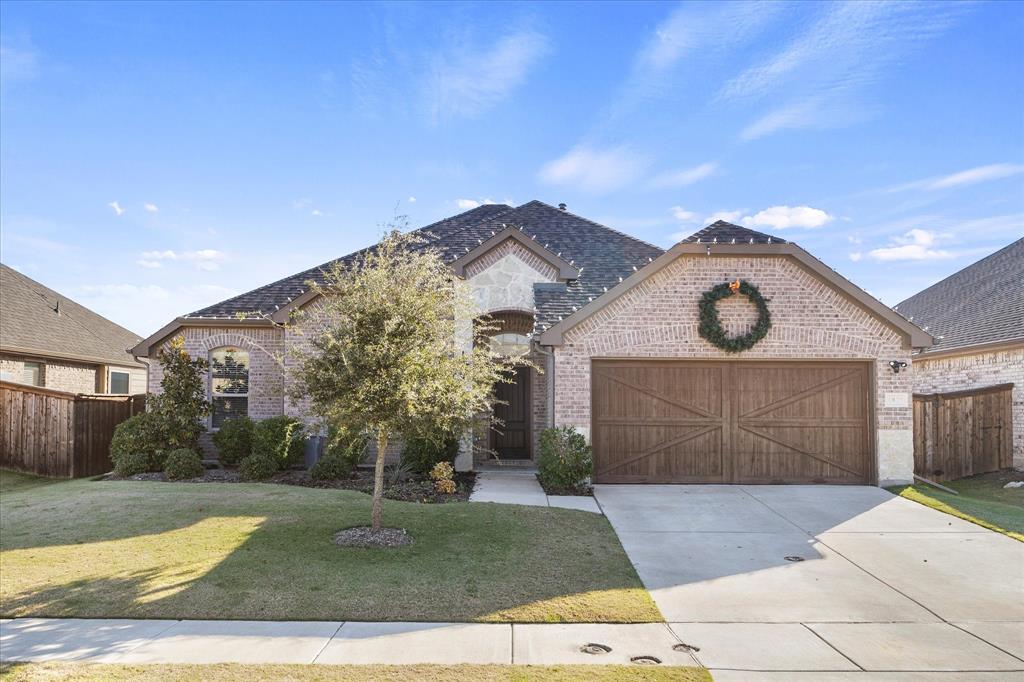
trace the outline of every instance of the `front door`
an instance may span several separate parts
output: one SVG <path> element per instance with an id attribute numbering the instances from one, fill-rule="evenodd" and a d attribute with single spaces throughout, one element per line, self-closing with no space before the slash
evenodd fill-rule
<path id="1" fill-rule="evenodd" d="M 491 446 L 500 460 L 511 459 L 530 459 L 530 367 L 521 366 L 514 369 L 514 381 L 510 383 L 498 383 L 494 390 L 499 403 L 494 406 L 495 417 L 502 422 L 492 430 Z"/>

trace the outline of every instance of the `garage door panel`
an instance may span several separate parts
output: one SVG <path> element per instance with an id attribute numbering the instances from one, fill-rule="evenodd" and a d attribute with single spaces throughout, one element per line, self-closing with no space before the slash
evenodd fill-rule
<path id="1" fill-rule="evenodd" d="M 866 363 L 658 361 L 633 360 L 629 361 L 593 361 L 592 421 L 596 482 L 867 483 L 870 479 L 871 444 L 869 437 L 870 410 L 868 369 Z"/>

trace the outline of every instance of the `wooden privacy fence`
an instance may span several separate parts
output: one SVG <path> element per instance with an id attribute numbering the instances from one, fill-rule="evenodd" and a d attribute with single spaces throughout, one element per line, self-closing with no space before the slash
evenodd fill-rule
<path id="1" fill-rule="evenodd" d="M 1012 467 L 1012 384 L 1001 384 L 979 389 L 943 393 L 914 395 L 914 470 L 917 475 L 937 481 L 950 480 Z"/>
<path id="2" fill-rule="evenodd" d="M 115 427 L 122 421 L 145 409 L 145 395 L 119 396 L 77 394 L 0 381 L 0 466 L 51 477 L 82 477 L 105 473 L 112 469 L 109 448 Z"/>

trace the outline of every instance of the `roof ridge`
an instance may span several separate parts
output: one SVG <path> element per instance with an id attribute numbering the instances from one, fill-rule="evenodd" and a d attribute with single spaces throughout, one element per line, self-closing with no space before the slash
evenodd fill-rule
<path id="1" fill-rule="evenodd" d="M 537 199 L 534 199 L 516 208 L 516 210 L 532 204 L 537 204 L 558 212 L 567 214 L 592 225 L 602 228 L 626 238 L 663 252 L 664 249 L 639 238 L 580 215 L 566 209 L 559 208 Z"/>

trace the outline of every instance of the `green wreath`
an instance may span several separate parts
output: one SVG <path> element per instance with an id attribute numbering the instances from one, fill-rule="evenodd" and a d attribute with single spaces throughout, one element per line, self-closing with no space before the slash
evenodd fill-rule
<path id="1" fill-rule="evenodd" d="M 713 345 L 729 353 L 738 353 L 749 349 L 766 336 L 771 326 L 771 319 L 767 301 L 755 286 L 745 281 L 739 281 L 738 287 L 734 289 L 735 283 L 723 283 L 715 286 L 703 294 L 699 304 L 699 335 Z M 757 322 L 747 334 L 730 338 L 722 327 L 717 310 L 717 302 L 721 299 L 734 295 L 736 293 L 747 296 L 756 306 L 759 314 Z"/>

